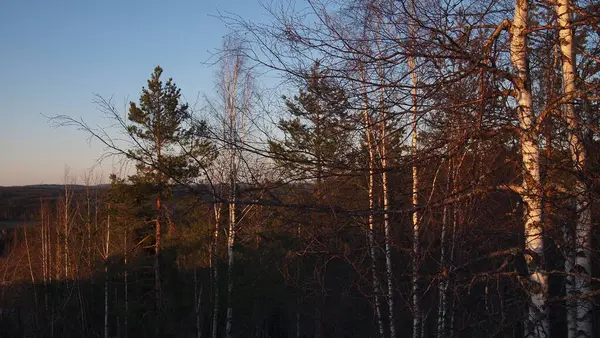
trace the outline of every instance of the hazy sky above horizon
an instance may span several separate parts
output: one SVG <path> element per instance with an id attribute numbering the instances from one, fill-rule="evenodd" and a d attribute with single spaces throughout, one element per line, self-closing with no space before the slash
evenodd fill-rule
<path id="1" fill-rule="evenodd" d="M 63 1 L 30 1 L 4 0 L 0 5 L 0 186 L 63 183 L 64 170 L 67 166 L 80 184 L 84 172 L 93 166 L 102 153 L 103 147 L 96 141 L 89 143 L 87 134 L 72 128 L 53 128 L 46 117 L 62 114 L 83 119 L 92 125 L 107 125 L 93 102 L 95 93 L 112 98 L 124 112 L 126 100 L 138 100 L 140 91 L 156 65 L 163 67 L 165 77 L 172 77 L 188 102 L 193 103 L 199 94 L 213 92 L 215 70 L 204 63 L 220 45 L 222 36 L 229 31 L 216 16 L 219 11 L 243 15 L 245 19 L 259 20 L 264 17 L 264 11 L 256 0 L 158 1 L 153 0 Z M 113 170 L 109 160 L 96 170 L 106 179 Z"/>

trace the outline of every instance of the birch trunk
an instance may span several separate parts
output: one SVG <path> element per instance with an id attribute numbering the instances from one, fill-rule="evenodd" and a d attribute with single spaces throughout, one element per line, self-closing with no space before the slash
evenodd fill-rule
<path id="1" fill-rule="evenodd" d="M 369 148 L 369 159 L 370 163 L 369 170 L 368 195 L 369 201 L 368 232 L 368 242 L 371 261 L 372 279 L 372 283 L 375 301 L 375 307 L 380 337 L 384 337 L 384 326 L 382 318 L 380 297 L 381 289 L 381 285 L 377 273 L 377 258 L 375 250 L 376 245 L 374 238 L 374 198 L 375 200 L 374 191 L 374 161 L 373 150 Z"/>
<path id="2" fill-rule="evenodd" d="M 64 222 L 63 226 L 64 238 L 63 236 L 64 243 L 63 241 L 64 249 L 63 247 L 64 253 L 63 257 L 64 259 L 64 276 L 67 281 L 69 277 L 69 231 L 70 225 L 69 208 L 71 197 L 69 189 L 68 178 L 68 172 L 65 175 L 65 197 L 64 204 L 65 202 L 64 211 Z"/>
<path id="3" fill-rule="evenodd" d="M 107 224 L 106 228 L 105 241 L 103 250 L 104 266 L 104 338 L 108 338 L 109 334 L 108 313 L 108 264 L 109 254 L 110 232 L 110 214 L 107 217 Z M 110 204 L 108 207 L 109 213 L 110 211 Z"/>
<path id="4" fill-rule="evenodd" d="M 86 223 L 87 233 L 87 258 L 88 268 L 90 272 L 91 272 L 93 268 L 92 265 L 92 244 L 91 235 L 92 231 L 91 226 L 91 205 L 89 191 L 89 183 L 87 183 L 86 186 L 86 191 L 87 213 Z M 95 204 L 97 205 L 97 200 Z"/>
<path id="5" fill-rule="evenodd" d="M 530 302 L 528 320 L 526 327 L 526 335 L 533 337 L 549 337 L 549 325 L 547 309 L 548 276 L 543 266 L 544 262 L 544 251 L 542 221 L 542 203 L 539 146 L 534 114 L 532 107 L 531 84 L 529 76 L 528 57 L 528 0 L 516 0 L 514 16 L 511 28 L 510 58 L 513 65 L 516 69 L 517 75 L 514 80 L 517 96 L 517 111 L 521 134 L 522 175 L 523 176 L 521 197 L 525 205 L 524 216 L 526 260 L 529 272 L 529 282 L 526 288 L 530 296 Z"/>
<path id="6" fill-rule="evenodd" d="M 362 68 L 360 74 L 363 85 L 363 92 L 365 108 L 364 111 L 364 120 L 366 141 L 369 158 L 368 189 L 369 210 L 367 236 L 369 253 L 371 261 L 372 281 L 378 329 L 380 337 L 385 337 L 384 327 L 381 310 L 381 303 L 380 299 L 381 285 L 377 273 L 377 260 L 375 248 L 376 246 L 374 238 L 374 219 L 375 197 L 374 191 L 375 187 L 375 151 L 373 125 L 371 117 L 369 113 L 369 101 L 364 71 Z"/>
<path id="7" fill-rule="evenodd" d="M 419 276 L 420 264 L 420 223 L 419 214 L 417 210 L 418 204 L 418 193 L 419 187 L 417 161 L 416 162 L 418 143 L 417 117 L 418 110 L 417 106 L 418 84 L 418 77 L 416 71 L 416 58 L 411 55 L 408 59 L 409 72 L 412 84 L 412 91 L 411 95 L 412 105 L 412 117 L 411 128 L 412 132 L 411 149 L 411 155 L 413 163 L 412 168 L 412 183 L 411 202 L 413 210 L 412 217 L 412 238 L 413 242 L 412 253 L 412 300 L 411 298 L 413 315 L 412 338 L 422 338 L 423 323 L 420 302 Z M 410 43 L 414 53 L 416 40 L 415 23 L 410 22 Z M 411 0 L 409 9 L 412 16 L 416 18 L 415 0 Z"/>
<path id="8" fill-rule="evenodd" d="M 228 254 L 228 272 L 226 338 L 231 338 L 233 334 L 232 330 L 233 324 L 233 301 L 232 297 L 234 285 L 233 271 L 234 259 L 234 246 L 236 237 L 237 223 L 236 203 L 238 172 L 238 143 L 243 141 L 245 130 L 245 111 L 249 110 L 251 89 L 250 74 L 244 68 L 244 59 L 240 42 L 233 40 L 226 40 L 224 46 L 232 53 L 223 59 L 223 84 L 225 108 L 228 115 L 225 119 L 225 141 L 229 150 L 228 154 L 229 208 L 228 236 L 227 240 Z"/>
<path id="9" fill-rule="evenodd" d="M 412 294 L 413 316 L 413 338 L 421 338 L 421 317 L 419 288 L 418 283 L 419 283 L 420 249 L 419 236 L 420 238 L 420 225 L 419 214 L 416 209 L 418 206 L 418 168 L 413 163 L 412 172 L 412 206 L 414 210 L 412 215 L 413 235 L 413 254 L 412 271 L 413 275 L 412 282 Z M 417 121 L 416 110 L 413 114 L 412 130 L 413 129 L 411 152 L 414 159 L 416 156 L 417 146 L 418 142 L 417 127 Z"/>
<path id="10" fill-rule="evenodd" d="M 389 320 L 390 338 L 396 338 L 394 303 L 393 294 L 393 270 L 391 254 L 391 230 L 389 210 L 390 206 L 389 199 L 389 185 L 387 168 L 388 168 L 387 160 L 386 129 L 386 120 L 387 116 L 384 116 L 382 126 L 382 137 L 381 144 L 382 154 L 381 158 L 382 170 L 383 209 L 384 215 L 384 226 L 385 248 L 386 282 L 387 280 L 387 297 Z"/>
<path id="11" fill-rule="evenodd" d="M 232 298 L 233 288 L 233 273 L 234 255 L 233 248 L 235 243 L 236 229 L 236 190 L 237 178 L 236 165 L 237 111 L 237 84 L 240 67 L 239 58 L 236 58 L 233 68 L 227 75 L 226 84 L 227 91 L 226 94 L 227 110 L 229 115 L 228 132 L 227 140 L 229 144 L 229 202 L 228 209 L 229 213 L 228 226 L 227 251 L 228 257 L 228 274 L 227 297 L 226 338 L 232 338 L 233 314 L 233 302 Z"/>
<path id="12" fill-rule="evenodd" d="M 409 60 L 409 69 L 413 85 L 412 96 L 412 110 L 413 110 L 411 127 L 412 131 L 411 154 L 413 159 L 412 174 L 412 206 L 413 210 L 412 219 L 412 233 L 413 245 L 412 252 L 413 256 L 412 263 L 412 290 L 413 324 L 413 338 L 422 338 L 422 316 L 420 306 L 419 274 L 420 258 L 420 225 L 419 214 L 416 208 L 418 207 L 418 190 L 419 186 L 418 177 L 418 169 L 416 165 L 416 159 L 418 143 L 417 118 L 417 85 L 416 62 L 413 56 Z"/>
<path id="13" fill-rule="evenodd" d="M 212 330 L 212 338 L 217 338 L 218 328 L 219 299 L 219 280 L 218 269 L 217 252 L 219 232 L 219 228 L 221 212 L 221 206 L 213 205 L 215 216 L 215 226 L 213 232 L 213 236 L 211 246 L 211 264 L 213 296 Z"/>
<path id="14" fill-rule="evenodd" d="M 445 204 L 443 208 L 442 219 L 442 225 L 440 243 L 441 248 L 440 257 L 440 277 L 439 296 L 439 300 L 437 322 L 437 338 L 443 338 L 446 334 L 446 328 L 448 308 L 447 295 L 448 284 L 449 284 L 446 267 L 447 255 L 447 250 L 446 246 L 448 229 L 448 210 L 449 206 Z M 451 165 L 449 160 L 447 168 L 446 192 L 450 191 Z"/>
<path id="15" fill-rule="evenodd" d="M 375 198 L 374 193 L 374 174 L 375 158 L 372 143 L 371 123 L 368 114 L 368 110 L 365 108 L 365 123 L 367 126 L 367 144 L 369 156 L 369 167 L 368 190 L 369 205 L 368 228 L 368 243 L 371 262 L 372 278 L 372 283 L 375 301 L 375 307 L 380 337 L 384 337 L 384 326 L 382 318 L 380 299 L 381 286 L 377 275 L 376 258 L 374 234 L 374 202 Z"/>
<path id="16" fill-rule="evenodd" d="M 301 301 L 300 296 L 296 296 L 296 338 L 300 338 L 301 336 L 301 320 L 300 311 Z M 300 259 L 298 258 L 296 262 L 296 281 L 300 281 Z M 297 232 L 296 234 L 298 243 L 300 242 L 301 236 L 301 227 L 300 222 L 297 226 Z"/>
<path id="17" fill-rule="evenodd" d="M 229 203 L 229 220 L 227 244 L 228 250 L 228 276 L 227 299 L 227 310 L 226 333 L 226 338 L 232 338 L 233 312 L 233 302 L 232 298 L 233 288 L 233 273 L 234 255 L 233 248 L 235 243 L 236 229 L 236 205 L 235 194 L 236 190 L 235 169 L 235 158 L 234 149 L 231 152 L 231 165 L 232 171 L 231 175 Z"/>
<path id="18" fill-rule="evenodd" d="M 568 136 L 573 168 L 576 174 L 584 173 L 587 157 L 587 153 L 584 144 L 577 114 L 575 110 L 574 102 L 576 91 L 575 79 L 576 75 L 576 56 L 573 52 L 573 35 L 571 5 L 571 0 L 558 0 L 555 7 L 558 18 L 561 57 L 562 61 L 563 93 L 568 100 L 564 105 L 563 110 L 569 125 Z M 574 250 L 569 252 L 566 260 L 565 267 L 567 273 L 577 273 L 581 275 L 568 278 L 567 289 L 567 296 L 573 297 L 579 295 L 584 295 L 590 292 L 591 260 L 590 246 L 591 242 L 591 220 L 590 197 L 583 182 L 578 179 L 575 184 L 575 199 L 577 216 L 574 236 L 568 236 L 569 240 L 574 239 L 574 246 L 567 245 L 567 250 Z M 593 337 L 591 312 L 592 306 L 590 301 L 582 297 L 568 308 L 568 328 L 569 338 L 580 337 Z"/>
<path id="19" fill-rule="evenodd" d="M 56 236 L 55 245 L 55 253 L 54 266 L 55 280 L 61 280 L 61 271 L 62 251 L 61 253 L 62 237 L 63 235 L 61 229 L 60 222 L 60 218 L 58 215 L 58 211 L 60 207 L 60 203 L 57 203 L 57 213 L 55 229 Z"/>
<path id="20" fill-rule="evenodd" d="M 37 292 L 36 285 L 36 281 L 34 276 L 32 263 L 28 241 L 27 229 L 27 225 L 23 227 L 24 235 L 28 264 L 30 275 L 32 286 L 35 305 L 35 325 L 36 329 L 39 325 L 38 323 L 39 317 L 39 310 Z"/>
<path id="21" fill-rule="evenodd" d="M 86 249 L 86 256 L 88 272 L 93 271 L 92 260 L 92 248 L 93 246 L 91 238 L 91 232 L 92 234 L 91 225 L 91 195 L 90 190 L 91 184 L 91 173 L 87 173 L 83 178 L 85 185 L 85 191 L 86 213 L 86 235 L 85 239 L 86 243 L 85 245 Z"/>
<path id="22" fill-rule="evenodd" d="M 128 234 L 125 230 L 124 241 L 124 270 L 125 268 L 124 275 L 124 300 L 125 304 L 124 323 L 124 334 L 125 338 L 129 337 L 128 336 L 128 318 L 129 314 L 128 291 L 128 255 L 127 238 Z"/>
<path id="23" fill-rule="evenodd" d="M 565 245 L 564 249 L 565 259 L 565 264 L 564 269 L 567 274 L 565 277 L 565 288 L 567 299 L 565 302 L 566 308 L 567 326 L 568 338 L 576 338 L 578 330 L 577 309 L 577 292 L 575 275 L 573 275 L 576 260 L 575 231 L 569 224 L 565 224 L 563 230 L 564 239 Z M 575 204 L 575 208 L 577 211 L 577 204 Z"/>
<path id="24" fill-rule="evenodd" d="M 381 130 L 380 151 L 383 201 L 384 223 L 385 257 L 387 292 L 386 299 L 388 306 L 388 320 L 389 324 L 390 338 L 396 338 L 394 303 L 393 294 L 393 271 L 391 253 L 391 230 L 389 210 L 389 201 L 388 168 L 387 129 L 387 122 L 389 117 L 385 106 L 384 97 L 384 86 L 381 82 L 380 95 L 380 101 L 379 108 L 381 115 Z M 379 64 L 379 75 L 382 80 L 384 76 L 382 66 Z M 377 41 L 378 54 L 380 54 L 379 37 Z"/>
<path id="25" fill-rule="evenodd" d="M 48 272 L 48 268 L 50 264 L 48 254 L 48 224 L 48 217 L 45 212 L 48 209 L 44 208 L 43 199 L 40 199 L 41 225 L 40 229 L 41 231 L 41 248 L 42 270 L 43 287 L 44 297 L 44 307 L 46 312 L 48 312 L 48 281 L 51 276 Z"/>
<path id="26" fill-rule="evenodd" d="M 452 233 L 449 256 L 449 263 L 454 266 L 456 257 L 457 247 L 456 248 L 457 240 L 458 225 L 459 217 L 458 213 L 459 211 L 460 205 L 455 205 L 458 203 L 454 203 L 452 206 Z M 455 334 L 454 332 L 456 317 L 456 312 L 454 311 L 457 297 L 458 297 L 455 292 L 452 297 L 452 303 L 450 307 L 451 314 L 449 320 L 449 328 L 448 326 L 449 335 L 452 336 Z M 453 165 L 452 182 L 452 196 L 456 196 L 458 189 L 457 181 L 459 177 L 460 165 Z M 453 164 L 453 161 L 449 162 Z M 450 272 L 453 272 L 451 268 Z"/>

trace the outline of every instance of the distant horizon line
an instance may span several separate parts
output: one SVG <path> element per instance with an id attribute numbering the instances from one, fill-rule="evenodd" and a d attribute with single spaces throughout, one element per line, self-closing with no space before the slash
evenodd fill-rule
<path id="1" fill-rule="evenodd" d="M 79 184 L 51 183 L 41 183 L 39 184 L 32 184 L 10 185 L 0 185 L 0 188 L 4 188 L 33 187 L 62 187 L 66 185 L 69 186 L 85 187 L 87 186 L 91 187 L 106 186 L 110 186 L 110 183 L 105 183 L 90 185 L 83 184 Z"/>

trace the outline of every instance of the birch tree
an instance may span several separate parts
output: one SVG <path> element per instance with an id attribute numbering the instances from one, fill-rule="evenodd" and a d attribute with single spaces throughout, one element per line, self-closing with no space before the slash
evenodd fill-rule
<path id="1" fill-rule="evenodd" d="M 417 163 L 416 159 L 418 148 L 418 79 L 416 65 L 416 58 L 412 55 L 408 60 L 409 73 L 413 88 L 411 95 L 412 106 L 411 141 L 411 156 L 413 157 L 412 176 L 412 185 L 411 200 L 413 209 L 412 216 L 412 239 L 413 243 L 412 252 L 412 297 L 413 327 L 412 338 L 422 338 L 422 315 L 420 303 L 419 276 L 419 263 L 421 251 L 420 246 L 420 218 L 417 209 L 419 202 L 419 183 Z M 414 49 L 416 29 L 415 22 L 411 22 L 409 27 L 410 31 L 410 39 Z M 415 7 L 415 1 L 411 0 L 410 5 L 410 12 L 416 16 Z"/>
<path id="2" fill-rule="evenodd" d="M 563 112 L 568 123 L 568 140 L 573 170 L 578 178 L 576 181 L 574 190 L 577 216 L 574 237 L 568 238 L 567 248 L 568 252 L 565 262 L 565 271 L 570 274 L 581 274 L 573 278 L 567 278 L 567 297 L 575 297 L 588 294 L 590 290 L 589 276 L 591 276 L 591 211 L 590 196 L 581 177 L 585 177 L 586 171 L 587 151 L 584 145 L 582 129 L 574 102 L 576 98 L 576 56 L 574 52 L 573 23 L 572 9 L 574 5 L 571 0 L 557 0 L 555 6 L 556 13 L 558 19 L 560 55 L 562 63 L 562 84 L 564 99 Z M 587 298 L 581 297 L 575 302 L 575 306 L 567 308 L 567 320 L 569 337 L 593 337 L 591 312 L 592 304 Z"/>
<path id="3" fill-rule="evenodd" d="M 539 137 L 536 126 L 536 118 L 533 109 L 529 63 L 528 36 L 530 27 L 529 8 L 529 0 L 516 0 L 513 19 L 510 28 L 511 37 L 510 50 L 510 59 L 516 71 L 516 75 L 513 82 L 516 90 L 517 112 L 520 130 L 520 142 L 522 161 L 522 189 L 520 193 L 525 206 L 524 217 L 526 261 L 529 274 L 528 278 L 532 283 L 526 287 L 531 298 L 530 302 L 528 322 L 526 326 L 526 335 L 538 337 L 549 337 L 549 327 L 547 303 L 548 283 L 548 276 L 543 266 L 544 258 L 544 249 L 542 223 L 542 201 L 540 167 Z"/>
<path id="4" fill-rule="evenodd" d="M 214 225 L 211 239 L 210 262 L 211 265 L 212 293 L 213 306 L 212 313 L 211 338 L 218 338 L 218 324 L 220 295 L 219 288 L 218 251 L 219 232 L 221 231 L 221 220 L 222 204 L 216 202 L 211 205 L 214 212 Z"/>
<path id="5" fill-rule="evenodd" d="M 233 312 L 234 272 L 235 254 L 234 249 L 238 227 L 238 214 L 236 201 L 238 193 L 238 185 L 241 142 L 243 142 L 246 131 L 247 117 L 251 106 L 252 88 L 252 76 L 247 66 L 242 43 L 234 38 L 227 37 L 224 41 L 222 55 L 220 61 L 219 90 L 223 103 L 224 110 L 222 117 L 223 134 L 222 139 L 226 152 L 226 166 L 228 191 L 226 199 L 228 207 L 227 242 L 228 277 L 227 282 L 227 307 L 225 336 L 229 338 L 233 337 Z"/>
<path id="6" fill-rule="evenodd" d="M 374 213 L 376 196 L 375 195 L 375 171 L 376 167 L 374 131 L 374 126 L 370 111 L 370 106 L 364 70 L 361 69 L 361 78 L 363 81 L 364 119 L 366 148 L 368 153 L 368 177 L 367 190 L 369 210 L 369 214 L 367 220 L 367 243 L 371 262 L 370 266 L 371 270 L 372 285 L 374 297 L 377 322 L 379 334 L 380 337 L 385 337 L 384 325 L 382 317 L 380 296 L 381 288 L 381 284 L 379 280 L 377 269 L 377 264 L 376 245 L 374 237 L 375 220 Z"/>
<path id="7" fill-rule="evenodd" d="M 108 206 L 108 213 L 106 221 L 106 229 L 102 251 L 102 255 L 104 268 L 104 331 L 104 338 L 109 338 L 109 297 L 108 295 L 109 291 L 108 283 L 109 279 L 108 270 L 108 263 L 110 252 L 110 242 L 111 226 L 110 203 Z"/>

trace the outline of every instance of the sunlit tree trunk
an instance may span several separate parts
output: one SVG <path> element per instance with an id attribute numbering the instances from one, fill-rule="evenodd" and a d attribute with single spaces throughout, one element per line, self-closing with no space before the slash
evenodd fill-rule
<path id="1" fill-rule="evenodd" d="M 544 249 L 542 225 L 542 201 L 540 167 L 539 140 L 534 114 L 528 64 L 529 60 L 528 49 L 528 0 L 516 0 L 514 16 L 511 29 L 510 59 L 517 72 L 514 81 L 517 97 L 517 113 L 519 122 L 521 138 L 520 142 L 522 161 L 522 184 L 521 197 L 525 205 L 524 216 L 526 260 L 529 273 L 526 289 L 530 296 L 530 302 L 528 320 L 526 327 L 526 334 L 532 337 L 549 337 L 549 326 L 547 310 L 548 277 L 544 267 Z"/>
<path id="2" fill-rule="evenodd" d="M 408 63 L 410 75 L 413 87 L 411 96 L 412 100 L 412 119 L 411 128 L 412 132 L 411 149 L 411 154 L 413 162 L 412 169 L 412 195 L 411 202 L 413 210 L 412 217 L 412 238 L 413 242 L 412 255 L 412 300 L 413 322 L 413 338 L 422 338 L 422 316 L 420 304 L 419 275 L 420 271 L 420 223 L 419 214 L 417 210 L 419 185 L 418 176 L 418 169 L 416 165 L 416 161 L 418 144 L 418 136 L 417 121 L 418 115 L 417 98 L 418 92 L 417 88 L 418 84 L 418 79 L 416 71 L 416 61 L 415 57 L 409 57 Z M 411 24 L 410 30 L 411 38 L 414 44 L 415 36 L 414 24 Z M 412 13 L 414 13 L 414 0 L 410 4 Z"/>
<path id="3" fill-rule="evenodd" d="M 387 288 L 386 300 L 388 307 L 388 318 L 390 338 L 396 338 L 395 317 L 393 291 L 394 291 L 393 282 L 393 272 L 391 252 L 391 228 L 389 211 L 390 207 L 389 198 L 388 165 L 388 158 L 389 154 L 388 147 L 387 130 L 389 117 L 385 101 L 385 93 L 383 80 L 384 78 L 383 66 L 379 63 L 378 68 L 380 80 L 380 96 L 379 101 L 380 123 L 380 133 L 381 137 L 379 150 L 380 154 L 383 202 L 384 224 L 385 256 L 385 264 Z M 383 57 L 378 35 L 376 41 L 378 53 L 378 57 Z M 378 29 L 381 22 L 381 18 L 379 18 Z"/>
<path id="4" fill-rule="evenodd" d="M 237 228 L 237 196 L 239 151 L 238 144 L 243 142 L 245 131 L 245 116 L 250 107 L 251 89 L 251 77 L 244 64 L 245 60 L 241 42 L 232 38 L 224 41 L 224 49 L 228 50 L 222 61 L 222 92 L 225 110 L 224 123 L 224 139 L 227 150 L 227 177 L 229 189 L 228 196 L 228 206 L 229 212 L 227 240 L 228 268 L 227 300 L 226 337 L 231 338 L 233 334 L 233 300 L 234 278 L 233 274 L 234 256 L 234 250 Z"/>
<path id="5" fill-rule="evenodd" d="M 364 93 L 364 101 L 365 105 L 364 112 L 364 119 L 367 148 L 369 157 L 368 190 L 369 208 L 367 235 L 372 274 L 372 283 L 378 327 L 380 337 L 385 337 L 384 327 L 381 310 L 380 297 L 381 287 L 377 272 L 376 256 L 374 234 L 374 217 L 375 197 L 374 193 L 375 179 L 375 159 L 373 126 L 369 111 L 369 102 L 364 76 L 364 72 L 360 72 L 363 81 Z"/>
<path id="6" fill-rule="evenodd" d="M 36 280 L 34 275 L 31 257 L 29 244 L 28 239 L 28 234 L 27 227 L 29 226 L 24 226 L 23 229 L 25 242 L 26 252 L 28 263 L 33 292 L 34 301 L 35 305 L 35 324 L 36 328 L 38 327 L 39 315 L 38 311 L 39 311 L 37 292 L 36 285 Z"/>
<path id="7" fill-rule="evenodd" d="M 86 243 L 86 256 L 88 272 L 93 271 L 92 248 L 93 248 L 92 237 L 92 198 L 90 189 L 92 184 L 91 177 L 91 172 L 86 173 L 83 178 L 85 186 L 86 218 L 85 220 L 86 226 L 86 235 L 85 239 Z M 97 199 L 94 204 L 95 208 L 97 205 Z"/>
<path id="8" fill-rule="evenodd" d="M 558 0 L 555 7 L 558 18 L 559 32 L 559 41 L 562 64 L 563 90 L 564 97 L 568 101 L 564 104 L 563 111 L 569 126 L 568 131 L 569 148 L 571 153 L 573 170 L 577 176 L 585 173 L 587 154 L 583 139 L 583 134 L 579 122 L 574 103 L 576 91 L 576 56 L 573 51 L 572 4 L 570 0 Z M 574 245 L 567 245 L 567 249 L 575 252 L 568 252 L 565 267 L 567 273 L 581 274 L 567 279 L 567 296 L 572 297 L 589 293 L 590 289 L 589 276 L 591 276 L 591 254 L 590 250 L 591 238 L 591 214 L 589 193 L 581 179 L 577 179 L 574 188 L 577 217 L 574 236 L 568 236 L 574 240 Z M 592 305 L 590 301 L 583 297 L 574 302 L 575 308 L 569 307 L 567 311 L 569 337 L 592 337 L 592 318 L 591 313 Z"/>
<path id="9" fill-rule="evenodd" d="M 43 199 L 40 199 L 40 203 L 41 223 L 40 227 L 41 237 L 41 250 L 42 268 L 42 272 L 44 299 L 44 308 L 47 313 L 49 308 L 48 297 L 48 285 L 51 278 L 51 272 L 49 272 L 50 261 L 49 252 L 50 243 L 49 238 L 49 219 L 48 208 L 44 207 Z"/>
<path id="10" fill-rule="evenodd" d="M 202 314 L 201 301 L 202 293 L 203 289 L 201 284 L 198 280 L 197 274 L 197 270 L 198 269 L 194 268 L 194 290 L 195 308 L 196 330 L 196 334 L 197 338 L 201 338 L 202 337 L 201 314 Z"/>
<path id="11" fill-rule="evenodd" d="M 300 338 L 301 336 L 301 322 L 300 309 L 301 301 L 300 296 L 296 296 L 296 338 Z M 299 257 L 296 263 L 296 281 L 300 281 L 300 263 Z M 301 239 L 301 227 L 300 222 L 297 227 L 297 234 L 296 232 L 297 240 L 300 241 Z"/>
<path id="12" fill-rule="evenodd" d="M 86 207 L 87 215 L 86 220 L 87 238 L 87 258 L 88 268 L 90 272 L 93 270 L 92 264 L 92 246 L 93 248 L 91 237 L 92 237 L 91 220 L 91 203 L 90 199 L 91 199 L 89 191 L 89 183 L 86 183 Z M 97 200 L 95 205 L 97 208 Z"/>
<path id="13" fill-rule="evenodd" d="M 128 336 L 128 330 L 129 308 L 129 302 L 128 273 L 128 252 L 129 250 L 127 244 L 128 231 L 126 229 L 124 236 L 124 294 L 124 301 L 125 305 L 124 314 L 124 337 L 127 338 Z"/>
<path id="14" fill-rule="evenodd" d="M 61 207 L 62 207 L 58 201 L 57 206 L 57 214 L 55 228 L 56 239 L 55 240 L 55 253 L 54 266 L 55 280 L 60 280 L 61 278 L 62 252 L 61 247 L 63 240 L 62 228 L 60 224 L 60 216 L 58 216 L 59 211 Z"/>
<path id="15" fill-rule="evenodd" d="M 69 182 L 70 178 L 68 169 L 67 171 L 66 169 L 64 179 L 65 177 L 64 197 L 63 234 L 63 249 L 64 271 L 64 277 L 66 281 L 70 277 L 69 268 L 70 261 L 69 260 L 69 244 L 70 222 L 71 222 L 70 215 L 70 205 L 72 197 L 72 193 Z"/>
<path id="16" fill-rule="evenodd" d="M 211 266 L 212 282 L 213 300 L 212 323 L 212 338 L 217 338 L 218 330 L 218 325 L 219 303 L 220 300 L 219 295 L 219 281 L 217 253 L 219 233 L 219 229 L 221 213 L 221 206 L 215 203 L 213 206 L 215 217 L 215 225 L 213 231 L 211 247 Z"/>
<path id="17" fill-rule="evenodd" d="M 453 202 L 452 207 L 452 232 L 450 248 L 449 257 L 449 263 L 454 264 L 456 256 L 457 248 L 458 218 L 459 205 Z M 457 294 L 452 294 L 452 304 L 446 306 L 449 306 L 451 313 L 449 320 L 448 332 L 450 336 L 454 336 L 454 332 L 456 317 L 456 313 L 455 308 L 456 300 L 458 296 Z M 458 189 L 457 182 L 459 170 L 459 166 L 453 164 L 452 185 L 452 196 L 456 196 Z"/>
<path id="18" fill-rule="evenodd" d="M 444 203 L 442 215 L 442 225 L 440 239 L 440 245 L 441 249 L 440 254 L 440 283 L 438 293 L 439 300 L 437 320 L 437 337 L 442 338 L 446 336 L 446 329 L 448 309 L 447 291 L 449 282 L 446 265 L 447 263 L 447 238 L 449 230 L 448 226 L 449 210 L 450 206 Z M 446 191 L 449 193 L 452 173 L 452 169 L 451 165 L 452 161 L 448 161 L 447 170 Z"/>
<path id="19" fill-rule="evenodd" d="M 110 224 L 111 220 L 110 215 L 110 204 L 108 207 L 109 215 L 107 215 L 107 220 L 105 237 L 105 241 L 103 249 L 104 267 L 104 338 L 108 338 L 109 334 L 109 330 L 108 301 L 108 264 L 109 254 L 110 246 L 109 248 L 110 240 Z"/>
<path id="20" fill-rule="evenodd" d="M 227 245 L 228 267 L 227 302 L 226 327 L 226 338 L 232 338 L 233 316 L 233 278 L 234 248 L 236 233 L 236 198 L 237 176 L 237 158 L 236 154 L 237 134 L 237 123 L 239 104 L 237 99 L 238 91 L 237 86 L 241 68 L 241 56 L 233 54 L 229 64 L 224 65 L 224 91 L 227 117 L 226 128 L 225 132 L 228 151 L 228 179 L 229 183 L 228 204 L 228 209 L 229 215 L 228 220 Z"/>
<path id="21" fill-rule="evenodd" d="M 229 207 L 228 239 L 227 237 L 228 269 L 227 302 L 226 334 L 227 338 L 232 338 L 233 314 L 233 301 L 232 297 L 233 293 L 233 275 L 234 253 L 234 248 L 236 233 L 236 203 L 235 199 L 236 183 L 233 174 L 233 168 L 232 173 L 232 178 L 230 182 Z M 235 156 L 232 150 L 232 166 L 234 167 Z"/>

